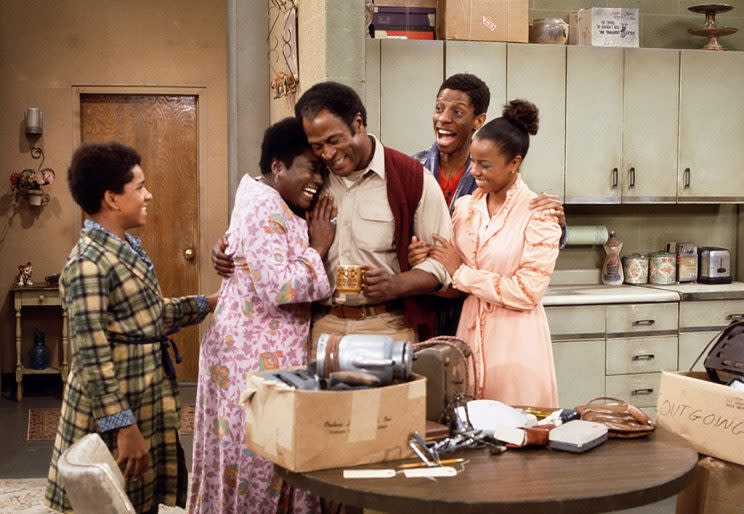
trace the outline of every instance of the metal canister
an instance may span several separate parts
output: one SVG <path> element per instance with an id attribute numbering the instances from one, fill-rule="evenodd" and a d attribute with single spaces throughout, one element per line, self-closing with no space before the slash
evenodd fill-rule
<path id="1" fill-rule="evenodd" d="M 627 284 L 631 284 L 635 285 L 648 283 L 649 264 L 649 260 L 648 256 L 635 253 L 634 254 L 622 257 L 624 276 L 624 282 Z"/>
<path id="2" fill-rule="evenodd" d="M 317 373 L 320 377 L 327 378 L 332 372 L 341 371 L 356 371 L 368 373 L 377 376 L 380 380 L 382 385 L 390 385 L 395 378 L 406 380 L 411 371 L 413 354 L 411 343 L 407 341 L 397 341 L 387 335 L 365 334 L 353 334 L 343 335 L 322 333 L 317 340 L 316 359 Z"/>
<path id="3" fill-rule="evenodd" d="M 676 253 L 654 252 L 649 254 L 649 283 L 659 285 L 667 285 L 676 283 Z"/>

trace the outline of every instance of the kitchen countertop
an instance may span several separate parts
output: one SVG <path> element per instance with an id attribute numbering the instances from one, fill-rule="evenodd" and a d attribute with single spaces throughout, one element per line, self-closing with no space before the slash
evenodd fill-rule
<path id="1" fill-rule="evenodd" d="M 675 292 L 679 294 L 681 301 L 708 300 L 735 300 L 744 299 L 744 282 L 734 282 L 730 284 L 709 284 L 691 283 L 677 284 L 665 286 L 659 285 L 647 285 L 642 287 Z"/>
<path id="2" fill-rule="evenodd" d="M 550 286 L 542 300 L 542 306 L 605 304 L 664 302 L 679 302 L 680 296 L 677 292 L 629 285 L 611 286 L 592 284 L 580 284 L 578 285 L 562 285 Z"/>
<path id="3" fill-rule="evenodd" d="M 635 285 L 607 286 L 600 284 L 571 284 L 551 285 L 542 300 L 542 306 L 583 305 L 600 304 L 639 303 L 688 301 L 697 300 L 729 300 L 744 299 L 744 282 L 735 282 L 731 284 L 705 284 L 691 283 L 667 285 Z"/>

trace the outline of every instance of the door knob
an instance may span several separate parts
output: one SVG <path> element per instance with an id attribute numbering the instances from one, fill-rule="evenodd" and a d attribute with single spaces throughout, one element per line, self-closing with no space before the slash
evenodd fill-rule
<path id="1" fill-rule="evenodd" d="M 188 248 L 184 251 L 184 256 L 186 260 L 193 260 L 195 255 L 194 249 Z"/>

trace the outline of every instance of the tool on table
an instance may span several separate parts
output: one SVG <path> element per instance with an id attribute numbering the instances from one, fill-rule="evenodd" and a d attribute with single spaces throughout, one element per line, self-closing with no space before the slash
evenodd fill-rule
<path id="1" fill-rule="evenodd" d="M 411 462 L 409 463 L 404 463 L 398 466 L 398 469 L 410 469 L 422 467 L 427 467 L 423 462 Z M 440 465 L 444 466 L 447 465 L 455 464 L 464 462 L 466 460 L 463 458 L 452 458 L 448 459 L 440 459 Z"/>

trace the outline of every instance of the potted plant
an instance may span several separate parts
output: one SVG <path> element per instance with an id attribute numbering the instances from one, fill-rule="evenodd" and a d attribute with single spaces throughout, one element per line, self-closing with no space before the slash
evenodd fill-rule
<path id="1" fill-rule="evenodd" d="M 28 198 L 29 204 L 35 206 L 40 206 L 45 200 L 48 201 L 48 195 L 41 190 L 42 186 L 53 183 L 55 176 L 54 171 L 49 168 L 34 170 L 29 168 L 21 171 L 13 171 L 10 176 L 10 182 L 13 191 L 25 194 Z"/>

